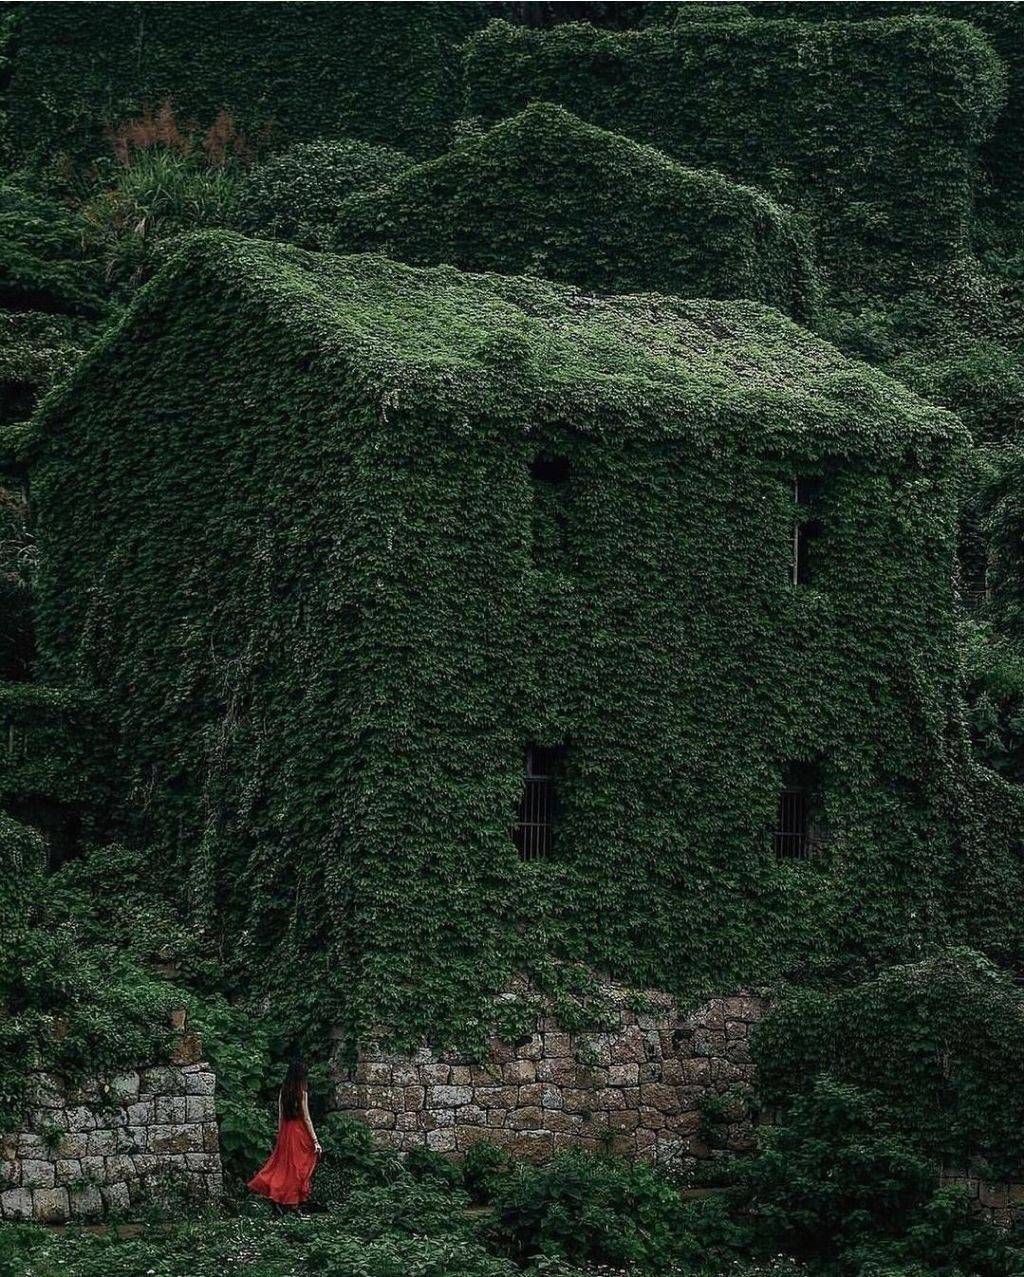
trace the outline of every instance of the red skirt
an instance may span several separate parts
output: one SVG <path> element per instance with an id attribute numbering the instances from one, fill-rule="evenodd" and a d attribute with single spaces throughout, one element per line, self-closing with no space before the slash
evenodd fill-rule
<path id="1" fill-rule="evenodd" d="M 269 1159 L 260 1170 L 248 1183 L 248 1188 L 255 1193 L 264 1196 L 281 1205 L 296 1206 L 305 1202 L 311 1194 L 311 1183 L 317 1160 L 313 1141 L 303 1120 L 299 1118 L 281 1120 L 274 1149 Z"/>

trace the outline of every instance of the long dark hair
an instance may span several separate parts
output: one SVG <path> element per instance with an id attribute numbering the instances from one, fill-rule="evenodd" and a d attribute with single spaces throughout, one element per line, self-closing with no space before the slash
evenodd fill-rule
<path id="1" fill-rule="evenodd" d="M 302 1097 L 306 1087 L 308 1072 L 306 1065 L 300 1058 L 296 1057 L 292 1061 L 289 1066 L 280 1091 L 282 1113 L 283 1117 L 290 1119 L 299 1117 L 301 1113 Z"/>

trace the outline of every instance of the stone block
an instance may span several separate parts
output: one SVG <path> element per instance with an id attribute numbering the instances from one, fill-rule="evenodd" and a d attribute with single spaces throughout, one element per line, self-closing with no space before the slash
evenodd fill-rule
<path id="1" fill-rule="evenodd" d="M 81 1159 L 58 1159 L 55 1164 L 55 1171 L 56 1183 L 65 1185 L 82 1178 L 83 1173 Z"/>
<path id="2" fill-rule="evenodd" d="M 200 1095 L 191 1095 L 186 1097 L 186 1120 L 191 1123 L 201 1123 L 215 1120 L 216 1116 L 214 1100 L 212 1096 Z"/>
<path id="3" fill-rule="evenodd" d="M 45 1073 L 32 1074 L 29 1079 L 26 1092 L 26 1098 L 31 1105 L 41 1108 L 52 1109 L 61 1109 L 65 1107 L 66 1099 L 61 1083 L 55 1076 Z"/>
<path id="4" fill-rule="evenodd" d="M 113 1078 L 110 1083 L 110 1089 L 114 1097 L 119 1101 L 125 1104 L 135 1101 L 138 1097 L 140 1089 L 140 1075 L 136 1072 L 129 1072 Z"/>
<path id="5" fill-rule="evenodd" d="M 61 1158 L 79 1158 L 88 1154 L 88 1141 L 89 1137 L 87 1133 L 66 1133 L 60 1137 L 55 1150 L 57 1156 Z"/>
<path id="6" fill-rule="evenodd" d="M 72 1218 L 85 1220 L 98 1218 L 103 1214 L 104 1206 L 103 1199 L 99 1188 L 92 1184 L 88 1184 L 76 1189 L 70 1189 L 69 1194 L 69 1213 Z"/>
<path id="7" fill-rule="evenodd" d="M 148 1126 L 132 1126 L 128 1127 L 118 1128 L 115 1134 L 116 1149 L 117 1153 L 127 1153 L 144 1152 L 148 1146 Z"/>
<path id="8" fill-rule="evenodd" d="M 171 1063 L 177 1065 L 186 1065 L 200 1062 L 202 1055 L 202 1044 L 198 1033 L 186 1031 L 178 1036 L 170 1052 Z"/>
<path id="9" fill-rule="evenodd" d="M 428 1131 L 426 1135 L 426 1146 L 434 1151 L 443 1153 L 456 1151 L 457 1145 L 456 1136 L 454 1128 L 445 1128 Z"/>
<path id="10" fill-rule="evenodd" d="M 473 1097 L 472 1087 L 466 1086 L 436 1085 L 427 1088 L 426 1097 L 426 1105 L 431 1108 L 455 1108 L 469 1103 Z"/>
<path id="11" fill-rule="evenodd" d="M 148 1094 L 148 1096 L 169 1096 L 176 1093 L 181 1088 L 181 1076 L 176 1069 L 168 1069 L 164 1064 L 155 1069 L 147 1069 L 143 1071 L 139 1086 L 139 1095 Z"/>
<path id="12" fill-rule="evenodd" d="M 151 1123 L 155 1117 L 155 1101 L 147 1100 L 128 1105 L 126 1109 L 126 1116 L 128 1124 L 132 1126 L 146 1125 Z"/>
<path id="13" fill-rule="evenodd" d="M 0 1188 L 5 1189 L 18 1185 L 20 1181 L 21 1163 L 16 1159 L 5 1159 L 0 1164 Z"/>
<path id="14" fill-rule="evenodd" d="M 517 1060 L 510 1061 L 503 1066 L 503 1082 L 519 1084 L 534 1082 L 537 1078 L 537 1064 L 531 1060 Z"/>
<path id="15" fill-rule="evenodd" d="M 89 1131 L 87 1148 L 89 1156 L 106 1156 L 113 1155 L 116 1151 L 116 1136 L 114 1130 L 110 1129 Z"/>
<path id="16" fill-rule="evenodd" d="M 572 1055 L 573 1050 L 571 1037 L 568 1033 L 557 1031 L 546 1031 L 544 1035 L 544 1049 L 543 1054 L 544 1058 L 559 1057 L 568 1057 Z"/>
<path id="17" fill-rule="evenodd" d="M 22 1163 L 21 1180 L 22 1186 L 28 1188 L 52 1188 L 55 1184 L 55 1163 L 49 1160 L 23 1159 Z"/>
<path id="18" fill-rule="evenodd" d="M 8 1161 L 12 1161 L 16 1159 L 18 1155 L 18 1132 L 5 1132 L 0 1134 L 0 1160 Z"/>
<path id="19" fill-rule="evenodd" d="M 511 1130 L 524 1131 L 541 1129 L 544 1124 L 544 1112 L 539 1106 L 528 1106 L 510 1111 L 507 1118 L 507 1125 Z"/>
<path id="20" fill-rule="evenodd" d="M 608 1069 L 608 1085 L 622 1087 L 639 1085 L 641 1067 L 648 1067 L 632 1062 L 621 1064 L 611 1064 Z"/>
<path id="21" fill-rule="evenodd" d="M 421 1110 L 425 1103 L 426 1091 L 424 1087 L 415 1084 L 403 1087 L 401 1093 L 401 1107 L 403 1111 L 411 1113 Z"/>
<path id="22" fill-rule="evenodd" d="M 428 1086 L 446 1085 L 449 1081 L 452 1066 L 445 1064 L 432 1063 L 420 1067 L 420 1075 L 424 1084 Z"/>
<path id="23" fill-rule="evenodd" d="M 593 1101 L 593 1108 L 603 1110 L 621 1110 L 625 1108 L 626 1104 L 622 1090 L 611 1087 L 605 1087 L 594 1092 Z"/>
<path id="24" fill-rule="evenodd" d="M 537 1063 L 536 1075 L 539 1080 L 561 1086 L 575 1086 L 579 1069 L 574 1059 L 568 1056 L 562 1057 L 547 1057 Z"/>
<path id="25" fill-rule="evenodd" d="M 638 1028 L 626 1031 L 610 1043 L 608 1048 L 609 1058 L 608 1063 L 641 1063 L 647 1058 L 643 1032 Z"/>
<path id="26" fill-rule="evenodd" d="M 186 1121 L 187 1101 L 184 1095 L 163 1095 L 156 1098 L 154 1102 L 154 1123 L 162 1125 L 180 1125 Z"/>
<path id="27" fill-rule="evenodd" d="M 28 1189 L 20 1187 L 6 1190 L 0 1194 L 0 1212 L 5 1220 L 27 1220 L 32 1218 L 32 1192 Z"/>
<path id="28" fill-rule="evenodd" d="M 500 1108 L 493 1108 L 488 1110 L 487 1115 L 487 1127 L 494 1129 L 500 1129 L 506 1126 L 507 1118 L 507 1110 Z"/>
<path id="29" fill-rule="evenodd" d="M 454 1128 L 457 1151 L 464 1151 L 480 1140 L 493 1139 L 493 1133 L 486 1126 L 476 1125 L 466 1125 L 456 1124 Z"/>
<path id="30" fill-rule="evenodd" d="M 503 1075 L 503 1063 L 491 1060 L 477 1063 L 470 1066 L 470 1081 L 473 1086 L 493 1086 L 501 1083 Z"/>
<path id="31" fill-rule="evenodd" d="M 203 1151 L 203 1128 L 196 1125 L 182 1124 L 167 1124 L 148 1127 L 148 1151 L 155 1153 L 183 1153 L 191 1151 Z"/>
<path id="32" fill-rule="evenodd" d="M 183 1070 L 182 1081 L 182 1090 L 189 1095 L 200 1095 L 211 1096 L 215 1094 L 216 1081 L 214 1073 L 208 1070 L 205 1065 L 197 1066 L 196 1071 Z"/>
<path id="33" fill-rule="evenodd" d="M 105 1157 L 99 1156 L 84 1156 L 79 1159 L 83 1177 L 98 1183 L 102 1181 L 105 1167 Z"/>
<path id="34" fill-rule="evenodd" d="M 129 1180 L 133 1178 L 136 1172 L 133 1157 L 126 1154 L 118 1154 L 106 1159 L 104 1175 L 105 1180 L 108 1184 L 112 1184 Z"/>
<path id="35" fill-rule="evenodd" d="M 554 1138 L 550 1132 L 542 1131 L 520 1131 L 516 1136 L 508 1141 L 507 1146 L 514 1156 L 536 1163 L 545 1162 L 551 1155 L 554 1144 Z"/>
<path id="36" fill-rule="evenodd" d="M 63 1187 L 35 1188 L 32 1194 L 32 1216 L 39 1223 L 55 1224 L 67 1222 L 70 1212 L 70 1203 L 67 1189 Z"/>
<path id="37" fill-rule="evenodd" d="M 203 1125 L 201 1132 L 202 1144 L 203 1151 L 208 1152 L 215 1152 L 219 1150 L 219 1130 L 216 1123 L 208 1123 Z"/>
<path id="38" fill-rule="evenodd" d="M 543 1085 L 541 1089 L 540 1104 L 546 1110 L 561 1110 L 563 1106 L 563 1094 L 561 1088 L 553 1085 Z"/>
<path id="39" fill-rule="evenodd" d="M 449 1082 L 453 1085 L 460 1086 L 467 1086 L 471 1085 L 472 1079 L 472 1069 L 470 1065 L 461 1064 L 452 1066 L 449 1078 Z"/>
<path id="40" fill-rule="evenodd" d="M 394 1128 L 396 1119 L 395 1113 L 391 1109 L 377 1108 L 366 1109 L 364 1119 L 367 1125 L 376 1130 L 381 1130 Z"/>
<path id="41" fill-rule="evenodd" d="M 518 1059 L 538 1061 L 545 1055 L 544 1041 L 542 1035 L 534 1032 L 524 1042 L 515 1044 L 515 1054 Z"/>
<path id="42" fill-rule="evenodd" d="M 18 1156 L 22 1158 L 28 1157 L 43 1160 L 48 1158 L 49 1152 L 46 1144 L 38 1134 L 27 1132 L 19 1133 L 18 1142 Z"/>
<path id="43" fill-rule="evenodd" d="M 29 1111 L 27 1125 L 34 1130 L 48 1129 L 66 1131 L 68 1127 L 68 1119 L 66 1110 L 58 1109 L 37 1108 Z"/>
<path id="44" fill-rule="evenodd" d="M 392 1082 L 392 1065 L 386 1062 L 378 1061 L 362 1061 L 357 1066 L 355 1072 L 355 1081 L 379 1086 L 386 1085 L 390 1086 Z"/>
<path id="45" fill-rule="evenodd" d="M 126 1183 L 106 1185 L 100 1190 L 106 1210 L 116 1212 L 125 1212 L 129 1210 L 131 1203 L 129 1189 Z"/>
<path id="46" fill-rule="evenodd" d="M 221 1169 L 220 1159 L 217 1155 L 190 1153 L 185 1155 L 186 1168 L 191 1172 L 199 1172 L 213 1174 L 219 1174 Z"/>
<path id="47" fill-rule="evenodd" d="M 573 1089 L 565 1089 L 562 1094 L 564 1111 L 571 1113 L 587 1113 L 593 1111 L 595 1107 L 594 1100 L 594 1094 L 591 1090 Z"/>
<path id="48" fill-rule="evenodd" d="M 676 1089 L 663 1083 L 647 1083 L 640 1086 L 640 1097 L 642 1106 L 654 1108 L 666 1114 L 678 1113 L 681 1109 L 680 1098 Z"/>

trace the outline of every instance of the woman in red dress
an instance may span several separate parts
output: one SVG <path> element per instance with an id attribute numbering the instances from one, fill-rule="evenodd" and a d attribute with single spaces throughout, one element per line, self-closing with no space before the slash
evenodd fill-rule
<path id="1" fill-rule="evenodd" d="M 312 1177 L 322 1150 L 310 1118 L 308 1104 L 307 1069 L 301 1060 L 295 1059 L 290 1065 L 279 1093 L 279 1125 L 275 1147 L 269 1159 L 248 1184 L 250 1191 L 269 1198 L 278 1208 L 297 1209 L 310 1197 Z"/>

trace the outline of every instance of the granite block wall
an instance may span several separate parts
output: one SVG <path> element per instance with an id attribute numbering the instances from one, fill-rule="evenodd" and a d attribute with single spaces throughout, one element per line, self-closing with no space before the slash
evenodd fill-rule
<path id="1" fill-rule="evenodd" d="M 763 999 L 748 992 L 712 999 L 696 1010 L 682 1011 L 668 995 L 645 993 L 640 997 L 624 987 L 605 986 L 601 992 L 609 1008 L 600 1030 L 568 1032 L 549 1009 L 539 1012 L 534 1030 L 517 1043 L 492 1039 L 485 1057 L 478 1060 L 425 1047 L 413 1055 L 394 1055 L 369 1046 L 352 1063 L 336 1060 L 334 1105 L 369 1123 L 379 1143 L 405 1152 L 419 1145 L 457 1156 L 482 1137 L 506 1146 L 517 1155 L 541 1162 L 562 1148 L 610 1149 L 623 1155 L 689 1166 L 714 1156 L 718 1147 L 738 1152 L 752 1146 L 753 1132 L 739 1105 L 736 1120 L 716 1124 L 717 1140 L 710 1142 L 702 1111 L 708 1098 L 750 1089 L 754 1077 L 747 1037 L 766 1009 Z"/>
<path id="2" fill-rule="evenodd" d="M 50 1074 L 34 1074 L 30 1080 L 31 1107 L 22 1129 L 0 1134 L 0 1219 L 60 1223 L 70 1220 L 98 1220 L 110 1213 L 123 1213 L 149 1201 L 212 1200 L 222 1193 L 222 1171 L 214 1100 L 215 1078 L 208 1064 L 201 1060 L 198 1039 L 183 1033 L 173 1061 L 106 1079 L 96 1078 L 72 1089 Z"/>

